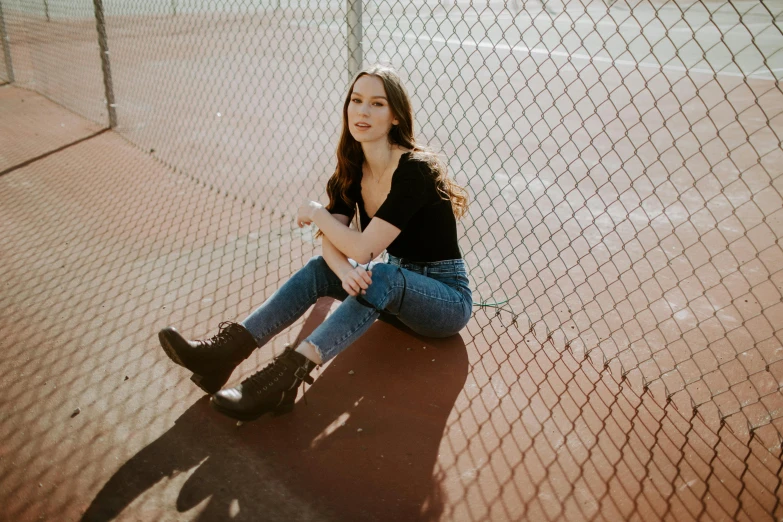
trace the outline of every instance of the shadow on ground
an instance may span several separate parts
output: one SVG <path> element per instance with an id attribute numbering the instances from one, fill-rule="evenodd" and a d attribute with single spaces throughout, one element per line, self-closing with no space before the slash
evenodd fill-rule
<path id="1" fill-rule="evenodd" d="M 358 341 L 329 364 L 305 394 L 307 405 L 300 399 L 293 413 L 276 418 L 268 416 L 241 426 L 211 409 L 206 396 L 194 403 L 167 432 L 126 462 L 102 488 L 84 514 L 83 521 L 110 520 L 164 478 L 190 472 L 178 495 L 175 509 L 181 513 L 199 506 L 199 520 L 437 520 L 443 512 L 441 479 L 433 474 L 446 422 L 468 375 L 468 360 L 463 338 L 425 339 L 379 321 Z M 317 307 L 305 325 L 300 338 L 324 315 Z M 170 514 L 173 506 L 160 506 L 158 515 Z M 156 513 L 133 513 L 154 518 Z"/>

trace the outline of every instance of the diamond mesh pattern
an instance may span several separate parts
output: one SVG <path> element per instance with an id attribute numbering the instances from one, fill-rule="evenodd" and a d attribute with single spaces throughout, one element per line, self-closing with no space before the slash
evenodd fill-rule
<path id="1" fill-rule="evenodd" d="M 783 355 L 783 94 L 779 81 L 783 72 L 782 4 L 768 1 L 566 1 L 402 2 L 380 0 L 362 4 L 362 62 L 389 61 L 399 69 L 414 101 L 418 139 L 443 152 L 453 177 L 469 190 L 472 207 L 460 226 L 460 243 L 469 266 L 478 308 L 466 334 L 478 346 L 464 393 L 470 406 L 449 418 L 448 429 L 472 435 L 461 442 L 447 438 L 456 461 L 439 463 L 445 475 L 461 468 L 485 430 L 499 422 L 494 444 L 482 448 L 493 458 L 481 465 L 485 483 L 468 477 L 463 482 L 464 500 L 453 500 L 442 516 L 450 520 L 515 519 L 521 502 L 529 519 L 630 517 L 653 513 L 655 518 L 780 519 Z M 351 1 L 108 1 L 104 5 L 118 134 L 184 178 L 281 220 L 301 198 L 324 199 L 324 183 L 333 169 L 342 102 L 349 77 L 346 20 Z M 91 121 L 109 125 L 93 3 L 87 2 L 2 0 L 16 85 L 34 90 Z M 311 231 L 293 230 L 291 236 L 307 254 L 319 251 Z M 625 484 L 625 502 L 618 502 L 607 491 Z M 0 54 L 0 82 L 9 82 L 5 58 Z M 216 284 L 225 290 L 237 281 L 228 276 Z M 626 437 L 617 441 L 608 434 L 615 429 Z M 533 501 L 547 494 L 558 502 Z M 182 227 L 200 228 L 194 219 Z"/>

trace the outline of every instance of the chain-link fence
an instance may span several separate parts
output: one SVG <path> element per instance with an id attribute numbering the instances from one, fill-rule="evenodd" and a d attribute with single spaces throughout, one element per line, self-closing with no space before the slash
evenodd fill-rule
<path id="1" fill-rule="evenodd" d="M 2 58 L 0 58 L 0 83 L 8 83 L 13 81 L 12 69 L 12 64 L 10 56 L 10 43 L 7 36 L 7 29 L 5 24 L 5 20 L 1 4 L 0 7 L 0 51 L 2 51 Z"/>
<path id="2" fill-rule="evenodd" d="M 491 456 L 481 480 L 475 475 L 462 481 L 465 502 L 453 501 L 443 518 L 516 517 L 520 503 L 529 517 L 630 518 L 780 519 L 783 355 L 783 120 L 781 3 L 749 1 L 545 1 L 431 2 L 292 1 L 200 2 L 1 1 L 7 38 L 0 78 L 34 90 L 90 120 L 108 126 L 177 173 L 273 218 L 285 216 L 303 198 L 323 199 L 326 178 L 332 173 L 344 90 L 359 62 L 389 61 L 401 72 L 414 102 L 418 138 L 444 153 L 453 177 L 470 190 L 471 210 L 460 226 L 460 244 L 469 265 L 478 308 L 466 335 L 475 345 L 466 389 L 472 407 L 450 418 L 445 433 L 461 432 L 466 440 L 445 437 L 458 458 L 439 472 L 459 470 L 477 443 Z M 319 250 L 310 230 L 291 230 L 292 238 L 311 254 Z M 470 499 L 479 495 L 487 511 L 470 512 Z M 494 426 L 494 438 L 488 443 L 483 433 Z M 198 220 L 180 226 L 199 228 Z"/>

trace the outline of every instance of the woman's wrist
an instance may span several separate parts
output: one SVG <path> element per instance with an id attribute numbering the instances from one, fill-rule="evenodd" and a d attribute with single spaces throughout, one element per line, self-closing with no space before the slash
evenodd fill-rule
<path id="1" fill-rule="evenodd" d="M 324 206 L 316 202 L 311 202 L 311 221 L 317 224 L 317 216 L 323 212 L 327 212 Z"/>
<path id="2" fill-rule="evenodd" d="M 323 241 L 322 250 L 324 259 L 337 277 L 342 281 L 344 281 L 345 275 L 353 269 L 353 265 L 349 262 L 347 257 L 334 246 L 325 235 L 322 240 Z"/>

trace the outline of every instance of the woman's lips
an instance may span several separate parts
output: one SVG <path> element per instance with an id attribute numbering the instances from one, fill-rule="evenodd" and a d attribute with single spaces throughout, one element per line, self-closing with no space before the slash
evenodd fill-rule
<path id="1" fill-rule="evenodd" d="M 368 130 L 371 126 L 368 124 L 362 123 L 358 123 L 354 125 L 357 129 L 362 130 Z"/>

